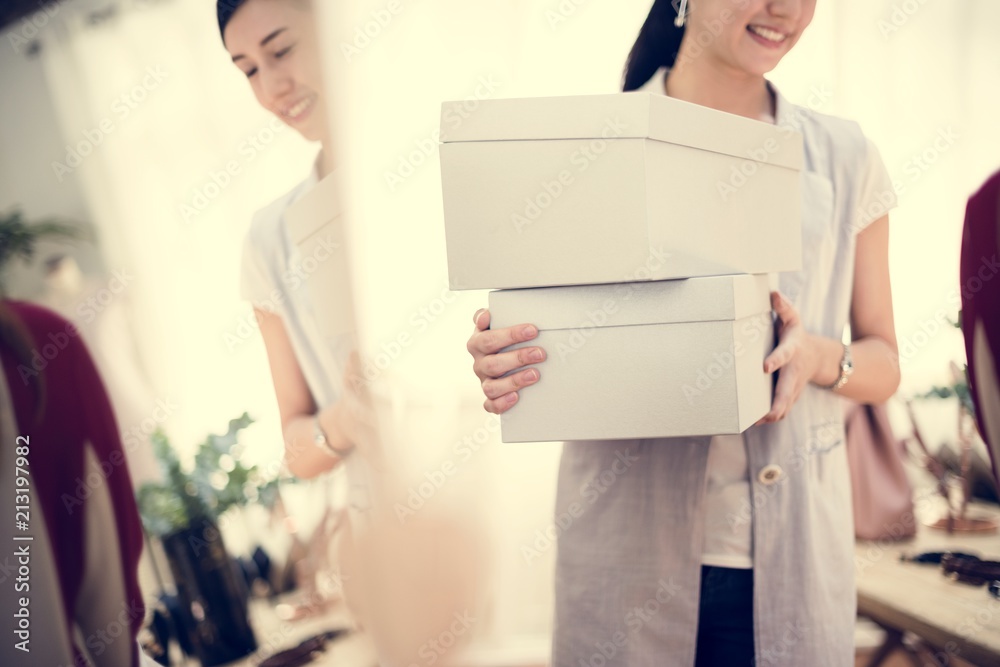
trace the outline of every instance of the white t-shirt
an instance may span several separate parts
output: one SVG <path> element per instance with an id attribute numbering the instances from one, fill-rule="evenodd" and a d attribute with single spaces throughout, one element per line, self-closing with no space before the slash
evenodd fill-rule
<path id="1" fill-rule="evenodd" d="M 293 242 L 285 220 L 285 211 L 319 183 L 317 168 L 315 163 L 307 178 L 289 192 L 256 213 L 244 243 L 241 272 L 241 296 L 255 307 L 279 315 L 282 319 L 294 353 L 315 403 L 321 409 L 335 403 L 341 396 L 344 368 L 351 346 L 350 336 L 344 335 L 332 340 L 324 336 L 318 324 L 306 284 L 296 269 L 303 265 L 298 248 Z M 357 510 L 367 509 L 370 503 L 368 495 L 368 472 L 359 456 L 345 458 L 343 469 L 346 473 L 346 503 Z"/>
<path id="2" fill-rule="evenodd" d="M 751 493 L 748 463 L 745 440 L 742 434 L 714 436 L 710 442 L 706 478 L 705 511 L 705 536 L 702 557 L 702 564 L 732 568 L 749 568 L 753 567 L 752 554 L 752 514 L 750 502 Z"/>
<path id="3" fill-rule="evenodd" d="M 329 352 L 329 343 L 325 341 L 312 313 L 312 306 L 305 283 L 296 279 L 295 267 L 301 264 L 296 246 L 292 241 L 284 216 L 287 209 L 317 184 L 318 178 L 314 165 L 307 178 L 289 192 L 256 213 L 244 242 L 241 272 L 241 296 L 255 307 L 281 316 L 292 347 L 314 400 L 319 407 L 327 407 L 339 397 L 340 368 Z"/>

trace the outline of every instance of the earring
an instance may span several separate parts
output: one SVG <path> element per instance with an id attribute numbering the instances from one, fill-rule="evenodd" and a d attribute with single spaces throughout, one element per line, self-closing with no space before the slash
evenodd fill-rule
<path id="1" fill-rule="evenodd" d="M 674 21 L 674 25 L 680 29 L 684 26 L 686 17 L 688 0 L 679 0 L 674 0 L 674 6 L 677 11 L 677 16 Z"/>

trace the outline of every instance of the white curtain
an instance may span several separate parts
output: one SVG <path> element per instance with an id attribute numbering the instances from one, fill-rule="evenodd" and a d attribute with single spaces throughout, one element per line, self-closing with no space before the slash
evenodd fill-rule
<path id="1" fill-rule="evenodd" d="M 61 178 L 80 181 L 110 274 L 123 270 L 131 279 L 121 294 L 130 303 L 132 332 L 155 399 L 171 402 L 171 414 L 161 424 L 179 450 L 189 452 L 210 432 L 225 432 L 227 421 L 246 411 L 263 422 L 248 433 L 252 458 L 267 464 L 281 456 L 282 447 L 264 351 L 248 308 L 237 296 L 241 241 L 255 211 L 284 193 L 308 174 L 315 149 L 260 109 L 243 77 L 229 61 L 218 34 L 213 3 L 200 0 L 171 0 L 161 3 L 109 3 L 94 10 L 94 3 L 70 2 L 43 33 L 43 57 L 66 143 L 74 155 L 61 161 L 71 168 Z"/>
<path id="2" fill-rule="evenodd" d="M 331 2 L 323 10 L 329 72 L 335 83 L 333 113 L 350 204 L 359 324 L 367 351 L 384 361 L 378 375 L 394 394 L 384 424 L 415 484 L 451 462 L 457 470 L 428 502 L 471 507 L 491 537 L 493 556 L 486 617 L 475 630 L 482 644 L 541 646 L 551 629 L 553 549 L 528 562 L 521 550 L 550 525 L 559 444 L 502 445 L 486 414 L 464 345 L 475 309 L 486 305 L 486 293 L 448 293 L 435 132 L 443 100 L 616 91 L 623 61 L 650 4 L 649 0 L 517 0 L 495 3 L 444 0 Z M 161 393 L 182 406 L 169 428 L 187 446 L 245 409 L 261 419 L 257 448 L 274 458 L 281 449 L 276 414 L 259 336 L 237 333 L 249 312 L 237 299 L 239 244 L 252 212 L 304 177 L 313 150 L 290 131 L 276 133 L 252 161 L 240 147 L 270 126 L 220 46 L 211 1 L 175 0 L 129 11 L 95 27 L 74 15 L 45 51 L 68 143 L 108 117 L 115 128 L 73 174 L 85 187 L 110 265 L 136 272 L 134 322 L 141 353 Z M 772 78 L 789 100 L 858 120 L 880 149 L 889 171 L 903 186 L 900 209 L 893 215 L 891 258 L 897 328 L 902 345 L 942 308 L 955 315 L 948 295 L 957 288 L 958 247 L 965 198 L 998 164 L 1000 92 L 995 84 L 1000 52 L 993 30 L 1000 20 L 1000 6 L 990 0 L 944 3 L 855 0 L 819 0 L 815 22 Z M 962 358 L 957 334 L 942 327 L 903 362 L 904 391 L 944 379 L 949 358 Z M 185 222 L 178 206 L 208 186 L 230 160 L 243 170 L 193 219 Z M 126 117 L 119 119 L 112 104 L 158 66 L 167 74 Z M 237 335 L 238 343 L 229 350 L 227 334 Z"/>

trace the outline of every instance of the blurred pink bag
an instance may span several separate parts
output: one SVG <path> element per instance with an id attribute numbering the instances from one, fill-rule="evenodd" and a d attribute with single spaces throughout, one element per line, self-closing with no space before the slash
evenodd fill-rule
<path id="1" fill-rule="evenodd" d="M 897 540 L 912 537 L 916 531 L 911 486 L 903 465 L 904 443 L 893 435 L 885 404 L 876 405 L 849 403 L 845 413 L 846 446 L 852 481 L 852 493 L 855 534 L 857 539 L 870 540 L 886 539 Z"/>

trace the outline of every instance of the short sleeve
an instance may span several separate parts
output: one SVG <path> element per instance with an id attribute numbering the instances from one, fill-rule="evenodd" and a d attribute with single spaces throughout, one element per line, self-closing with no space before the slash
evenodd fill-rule
<path id="1" fill-rule="evenodd" d="M 262 244 L 252 228 L 244 240 L 242 255 L 240 285 L 240 297 L 248 301 L 256 308 L 272 313 L 278 313 L 278 301 L 274 298 L 276 286 L 273 277 L 275 267 L 269 266 Z"/>
<path id="2" fill-rule="evenodd" d="M 897 205 L 897 194 L 892 180 L 874 143 L 864 137 L 863 153 L 856 176 L 857 193 L 851 218 L 852 234 L 860 233 L 873 222 L 883 217 Z"/>

